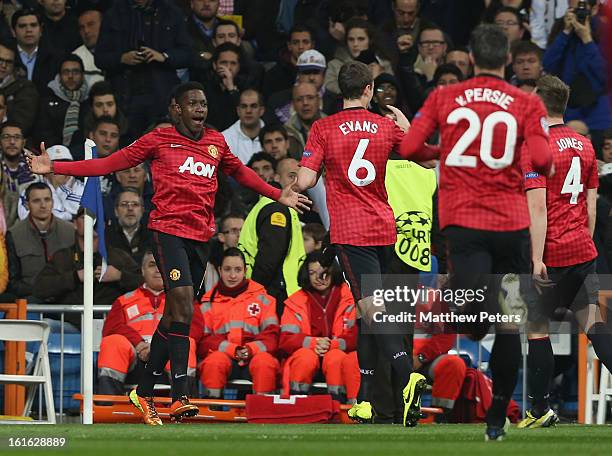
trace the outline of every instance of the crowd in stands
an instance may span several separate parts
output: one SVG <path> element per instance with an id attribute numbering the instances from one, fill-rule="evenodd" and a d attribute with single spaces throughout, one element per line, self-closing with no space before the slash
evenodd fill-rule
<path id="1" fill-rule="evenodd" d="M 600 187 L 595 238 L 599 253 L 598 272 L 609 273 L 612 263 L 612 126 L 610 86 L 605 46 L 612 42 L 600 1 L 550 0 L 64 0 L 6 0 L 0 5 L 0 249 L 0 291 L 4 302 L 24 297 L 33 303 L 82 304 L 83 276 L 83 212 L 79 204 L 85 185 L 77 178 L 52 174 L 42 177 L 31 173 L 23 156 L 44 141 L 52 160 L 83 160 L 85 138 L 95 140 L 99 157 L 108 156 L 152 129 L 173 126 L 173 88 L 182 81 L 201 81 L 208 100 L 207 127 L 221 131 L 234 154 L 267 182 L 282 186 L 294 180 L 312 123 L 343 108 L 336 75 L 344 62 L 359 61 L 371 66 L 376 91 L 370 109 L 381 115 L 391 114 L 386 105 L 394 105 L 413 118 L 432 89 L 470 78 L 472 70 L 467 43 L 471 30 L 482 21 L 500 25 L 512 44 L 505 79 L 524 90 L 533 92 L 536 80 L 546 72 L 558 76 L 572 88 L 566 119 L 572 127 L 593 141 L 600 163 Z M 195 312 L 189 375 L 200 380 L 208 397 L 219 397 L 229 378 L 252 378 L 254 392 L 308 392 L 315 378 L 325 377 L 329 393 L 345 401 L 355 400 L 359 379 L 356 356 L 355 305 L 338 271 L 324 281 L 316 275 L 317 255 L 329 226 L 324 179 L 308 192 L 314 208 L 303 215 L 245 189 L 218 171 L 219 188 L 215 208 L 218 231 L 212 243 L 202 297 Z M 138 361 L 147 361 L 149 339 L 163 311 L 164 291 L 150 250 L 152 233 L 146 228 L 153 190 L 147 163 L 102 177 L 109 268 L 101 278 L 101 255 L 95 254 L 95 305 L 113 305 L 105 326 L 99 367 L 101 392 L 117 392 Z M 454 400 L 444 388 L 437 404 L 451 409 Z M 436 370 L 463 371 L 452 359 L 437 365 Z M 72 314 L 65 321 L 78 331 L 81 318 Z M 451 346 L 429 355 L 429 364 Z"/>

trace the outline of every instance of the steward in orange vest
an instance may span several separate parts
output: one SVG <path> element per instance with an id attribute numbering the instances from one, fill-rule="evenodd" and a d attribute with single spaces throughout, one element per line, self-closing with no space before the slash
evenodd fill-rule
<path id="1" fill-rule="evenodd" d="M 238 248 L 229 248 L 224 253 L 219 272 L 220 280 L 202 299 L 201 310 L 204 322 L 204 334 L 198 346 L 198 354 L 200 358 L 204 357 L 201 370 L 201 379 L 207 397 L 219 398 L 228 379 L 253 379 L 253 393 L 259 394 L 275 392 L 277 383 L 277 378 L 280 367 L 278 360 L 274 356 L 278 345 L 279 329 L 275 299 L 268 294 L 262 285 L 245 278 L 246 268 L 243 254 Z"/>
<path id="2" fill-rule="evenodd" d="M 281 322 L 280 350 L 289 356 L 283 367 L 283 394 L 304 394 L 309 392 L 315 376 L 321 370 L 326 382 L 329 394 L 337 400 L 354 402 L 359 388 L 359 368 L 355 349 L 357 340 L 356 311 L 353 297 L 348 287 L 343 281 L 339 268 L 334 263 L 325 279 L 319 276 L 321 269 L 319 262 L 320 252 L 316 251 L 308 255 L 299 272 L 299 284 L 303 288 L 287 298 Z"/>

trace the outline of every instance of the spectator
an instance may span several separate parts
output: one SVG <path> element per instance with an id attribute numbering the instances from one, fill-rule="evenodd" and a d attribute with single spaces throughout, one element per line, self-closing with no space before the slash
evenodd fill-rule
<path id="1" fill-rule="evenodd" d="M 552 30 L 553 26 L 558 19 L 562 19 L 568 8 L 568 0 L 532 0 L 530 11 L 530 29 L 532 41 L 539 46 L 542 50 L 546 49 L 548 37 Z"/>
<path id="2" fill-rule="evenodd" d="M 432 81 L 436 68 L 444 62 L 448 45 L 443 30 L 437 27 L 431 27 L 422 29 L 418 39 L 418 44 L 419 54 L 414 65 L 414 72 L 421 75 L 424 82 L 428 83 Z"/>
<path id="3" fill-rule="evenodd" d="M 34 292 L 35 278 L 45 265 L 56 252 L 74 244 L 74 228 L 72 224 L 53 216 L 53 199 L 51 190 L 46 183 L 34 182 L 25 190 L 25 199 L 29 215 L 27 219 L 16 222 L 9 231 L 6 238 L 9 261 L 9 282 L 8 291 L 18 297 L 30 297 Z"/>
<path id="4" fill-rule="evenodd" d="M 543 75 L 542 56 L 543 53 L 539 47 L 533 43 L 528 41 L 517 41 L 512 48 L 512 68 L 514 75 L 511 81 L 512 85 L 520 86 L 525 83 L 533 81 L 534 82 Z"/>
<path id="5" fill-rule="evenodd" d="M 300 263 L 305 255 L 300 221 L 296 211 L 265 197 L 260 197 L 258 202 L 249 213 L 242 228 L 239 243 L 240 249 L 245 253 L 247 269 L 246 276 L 263 285 L 269 294 L 275 297 L 277 304 L 277 315 L 282 315 L 282 305 L 287 296 L 298 290 L 297 277 Z M 285 158 L 278 163 L 275 177 L 275 181 L 283 188 L 292 183 L 297 175 L 298 163 L 295 159 Z"/>
<path id="6" fill-rule="evenodd" d="M 104 76 L 102 72 L 95 64 L 94 55 L 95 49 L 98 41 L 102 20 L 102 12 L 88 9 L 80 13 L 78 20 L 78 27 L 81 40 L 83 44 L 71 51 L 80 57 L 84 64 L 85 74 L 85 78 L 89 87 L 93 88 L 94 84 L 104 80 Z"/>
<path id="7" fill-rule="evenodd" d="M 15 12 L 11 19 L 11 24 L 17 43 L 17 48 L 21 64 L 25 68 L 25 72 L 27 79 L 33 82 L 37 89 L 39 94 L 46 92 L 48 83 L 55 77 L 60 63 L 61 56 L 60 51 L 53 48 L 45 41 L 41 39 L 43 33 L 41 25 L 41 21 L 36 10 L 25 8 Z"/>
<path id="8" fill-rule="evenodd" d="M 346 23 L 345 30 L 345 48 L 339 48 L 335 55 L 335 58 L 329 62 L 324 83 L 326 90 L 335 94 L 339 94 L 340 90 L 338 84 L 338 74 L 343 64 L 352 60 L 358 60 L 362 61 L 370 66 L 375 77 L 384 72 L 394 74 L 390 60 L 379 46 L 375 39 L 373 30 L 366 20 L 357 18 L 353 18 Z"/>
<path id="9" fill-rule="evenodd" d="M 433 86 L 436 87 L 459 83 L 463 80 L 463 74 L 459 68 L 452 64 L 441 64 L 436 70 L 433 80 Z"/>
<path id="10" fill-rule="evenodd" d="M 307 255 L 311 253 L 316 250 L 321 250 L 323 243 L 323 241 L 327 233 L 324 226 L 320 224 L 316 223 L 308 223 L 303 226 L 302 231 L 305 251 Z"/>
<path id="11" fill-rule="evenodd" d="M 407 65 L 413 65 L 418 54 L 416 45 L 421 29 L 430 27 L 434 24 L 420 17 L 420 0 L 392 0 L 393 19 L 383 25 L 381 29 L 385 38 L 385 47 L 389 52 L 398 56 Z"/>
<path id="12" fill-rule="evenodd" d="M 100 156 L 105 156 L 116 150 L 121 143 L 127 144 L 131 138 L 127 137 L 128 131 L 128 122 L 126 117 L 117 105 L 117 100 L 110 84 L 106 80 L 95 84 L 90 89 L 88 103 L 80 113 L 79 125 L 79 129 L 73 136 L 71 144 L 71 151 L 74 157 L 79 160 L 84 158 L 83 144 L 86 136 L 91 138 L 91 133 L 95 130 L 99 123 L 99 119 L 105 118 L 105 123 L 112 123 L 117 126 L 119 134 L 117 137 L 116 146 L 110 150 L 98 150 Z"/>
<path id="13" fill-rule="evenodd" d="M 263 85 L 263 93 L 267 97 L 278 91 L 291 88 L 295 82 L 297 75 L 297 62 L 299 57 L 303 52 L 314 48 L 315 44 L 313 31 L 307 26 L 298 24 L 293 26 L 289 33 L 286 49 L 281 53 L 276 65 L 266 72 Z"/>
<path id="14" fill-rule="evenodd" d="M 44 32 L 42 40 L 47 42 L 50 46 L 64 53 L 69 53 L 79 46 L 80 42 L 79 32 L 79 24 L 77 18 L 71 11 L 67 11 L 66 6 L 66 0 L 38 0 L 42 8 L 41 22 Z"/>
<path id="15" fill-rule="evenodd" d="M 114 179 L 110 176 L 105 176 L 112 184 L 111 190 L 104 198 L 105 215 L 107 213 L 107 221 L 113 224 L 116 220 L 114 213 L 114 205 L 121 191 L 128 188 L 136 190 L 143 199 L 144 206 L 143 225 L 147 225 L 149 214 L 152 208 L 153 187 L 149 179 L 149 174 L 145 163 L 140 163 L 137 166 L 114 172 Z"/>
<path id="16" fill-rule="evenodd" d="M 22 130 L 20 126 L 11 122 L 6 122 L 0 126 L 0 144 L 2 151 L 2 166 L 4 175 L 3 184 L 8 193 L 18 195 L 32 182 L 39 180 L 38 176 L 33 174 L 30 170 L 26 162 L 24 153 L 26 152 L 25 145 L 25 138 Z"/>
<path id="17" fill-rule="evenodd" d="M 106 238 L 109 246 L 122 250 L 131 256 L 134 261 L 140 264 L 146 251 L 152 249 L 152 235 L 143 222 L 144 204 L 142 197 L 136 189 L 129 187 L 125 187 L 119 192 L 115 204 L 114 213 L 117 221 L 106 228 Z"/>
<path id="18" fill-rule="evenodd" d="M 84 78 L 84 67 L 80 57 L 70 54 L 63 58 L 58 67 L 59 71 L 54 80 L 48 84 L 48 89 L 41 96 L 37 125 L 37 138 L 49 144 L 62 144 L 66 146 L 70 146 L 74 133 L 79 129 L 79 117 L 88 96 L 89 88 Z"/>
<path id="19" fill-rule="evenodd" d="M 182 12 L 170 0 L 116 0 L 105 15 L 96 48 L 95 62 L 98 67 L 103 70 L 120 102 L 120 106 L 128 117 L 130 137 L 139 137 L 147 127 L 167 112 L 167 98 L 159 94 L 168 94 L 179 81 L 176 70 L 189 66 L 191 59 L 191 42 Z"/>
<path id="20" fill-rule="evenodd" d="M 125 382 L 129 373 L 142 369 L 149 358 L 151 339 L 163 314 L 165 306 L 165 296 L 162 278 L 153 255 L 149 249 L 144 255 L 140 263 L 144 282 L 140 287 L 117 298 L 113 303 L 110 311 L 104 322 L 98 360 L 98 394 L 106 394 L 123 395 L 125 391 Z M 195 344 L 191 338 L 187 376 L 195 380 L 196 363 Z M 194 333 L 195 324 L 191 328 Z M 169 371 L 169 364 L 165 369 Z"/>
<path id="21" fill-rule="evenodd" d="M 198 347 L 198 356 L 204 359 L 201 369 L 201 381 L 204 386 L 206 397 L 219 398 L 228 379 L 253 379 L 253 393 L 260 394 L 276 392 L 277 378 L 280 368 L 278 360 L 274 357 L 278 344 L 279 328 L 278 319 L 275 313 L 275 299 L 267 293 L 263 286 L 252 280 L 245 278 L 246 269 L 244 255 L 236 248 L 230 248 L 224 252 L 220 270 L 220 282 L 202 298 L 202 313 L 204 321 L 204 334 Z M 238 325 L 238 332 L 230 328 L 230 323 L 232 328 Z"/>
<path id="22" fill-rule="evenodd" d="M 309 394 L 316 373 L 321 371 L 325 378 L 328 393 L 335 399 L 343 403 L 355 403 L 360 382 L 356 348 L 357 342 L 356 310 L 354 300 L 337 264 L 333 263 L 325 275 L 320 264 L 321 253 L 316 251 L 308 255 L 299 272 L 299 283 L 302 288 L 287 298 L 281 321 L 281 332 L 279 349 L 289 357 L 284 364 L 283 381 L 283 394 Z"/>
<path id="23" fill-rule="evenodd" d="M 19 124 L 23 130 L 22 134 L 29 135 L 32 127 L 36 118 L 38 106 L 38 93 L 34 84 L 23 77 L 20 77 L 15 69 L 16 50 L 13 43 L 5 42 L 0 42 L 0 89 L 5 98 L 6 104 L 6 114 L 9 121 Z"/>
<path id="24" fill-rule="evenodd" d="M 51 173 L 44 176 L 44 181 L 48 186 L 52 192 L 53 206 L 53 215 L 58 218 L 63 220 L 70 221 L 77 212 L 79 208 L 80 202 L 84 189 L 84 184 L 79 180 L 72 176 L 62 175 Z M 68 149 L 60 144 L 46 149 L 52 161 L 72 161 L 72 157 Z M 27 201 L 27 189 L 20 194 L 20 202 L 18 208 L 18 216 L 22 220 L 27 218 L 29 211 Z"/>
<path id="25" fill-rule="evenodd" d="M 305 146 L 307 136 L 313 123 L 317 120 L 326 116 L 320 109 L 320 100 L 319 93 L 315 85 L 311 83 L 299 83 L 294 86 L 292 94 L 294 113 L 284 125 L 290 136 L 290 155 L 300 158 Z"/>
<path id="26" fill-rule="evenodd" d="M 223 254 L 226 250 L 232 247 L 237 247 L 241 230 L 244 222 L 244 216 L 234 213 L 230 213 L 223 217 L 219 223 L 219 230 L 217 234 L 217 242 L 211 243 L 211 253 L 207 265 L 204 280 L 204 287 L 205 291 L 209 291 L 219 280 L 219 271 Z"/>
<path id="27" fill-rule="evenodd" d="M 240 49 L 235 45 L 231 43 L 224 43 L 215 49 L 213 57 L 212 71 L 207 74 L 203 79 L 203 84 L 205 88 L 205 92 L 209 105 L 216 108 L 209 110 L 207 121 L 220 131 L 227 129 L 238 120 L 236 108 L 239 104 L 241 87 L 238 85 L 237 76 L 240 70 Z"/>
<path id="28" fill-rule="evenodd" d="M 188 24 L 188 31 L 191 37 L 193 45 L 192 49 L 194 53 L 193 60 L 191 66 L 194 68 L 203 69 L 207 68 L 207 63 L 211 58 L 216 46 L 213 41 L 214 35 L 213 36 L 214 28 L 220 19 L 217 17 L 219 6 L 219 0 L 190 0 L 190 13 L 187 20 Z"/>
<path id="29" fill-rule="evenodd" d="M 286 129 L 281 125 L 265 125 L 260 131 L 259 138 L 263 151 L 269 154 L 277 161 L 278 161 L 288 156 L 289 144 L 289 137 Z"/>
<path id="30" fill-rule="evenodd" d="M 526 31 L 523 24 L 521 15 L 518 9 L 511 7 L 503 7 L 498 9 L 494 17 L 494 23 L 502 28 L 508 40 L 511 47 L 518 41 L 523 39 Z"/>
<path id="31" fill-rule="evenodd" d="M 307 50 L 300 55 L 297 65 L 297 83 L 307 82 L 314 84 L 319 93 L 320 104 L 320 108 L 325 114 L 330 115 L 338 111 L 339 105 L 339 99 L 337 94 L 327 91 L 323 84 L 325 79 L 326 67 L 326 61 L 324 56 L 316 50 Z M 283 123 L 288 121 L 292 113 L 292 89 L 286 89 L 272 95 L 268 101 L 269 110 L 274 114 L 277 119 Z"/>
<path id="32" fill-rule="evenodd" d="M 577 133 L 583 136 L 591 138 L 590 137 L 590 133 L 589 129 L 587 125 L 584 121 L 576 119 L 577 120 L 573 120 L 566 122 L 566 125 L 571 128 Z"/>
<path id="33" fill-rule="evenodd" d="M 395 77 L 386 73 L 382 73 L 374 79 L 374 95 L 371 102 L 371 106 L 370 110 L 380 115 L 385 116 L 393 113 L 386 107 L 390 105 L 397 107 L 404 112 L 406 112 L 406 108 L 403 101 L 400 97 L 400 87 Z"/>
<path id="34" fill-rule="evenodd" d="M 266 182 L 271 182 L 274 178 L 276 170 L 276 160 L 271 156 L 265 152 L 258 152 L 252 156 L 247 165 L 256 172 L 259 177 Z"/>
<path id="35" fill-rule="evenodd" d="M 604 133 L 604 140 L 602 150 L 602 158 L 605 163 L 612 163 L 612 128 L 608 128 Z"/>
<path id="36" fill-rule="evenodd" d="M 470 60 L 469 55 L 469 51 L 466 49 L 468 48 L 460 47 L 449 48 L 445 58 L 445 63 L 449 64 L 453 64 L 459 68 L 463 74 L 463 78 L 461 79 L 466 79 L 472 76 L 473 70 Z"/>
<path id="37" fill-rule="evenodd" d="M 73 221 L 76 239 L 72 246 L 56 251 L 36 278 L 36 285 L 35 295 L 47 302 L 83 305 L 83 286 L 84 270 L 83 259 L 84 237 L 84 211 L 82 207 Z M 102 276 L 102 258 L 98 250 L 98 237 L 94 229 L 93 247 L 94 253 L 94 281 L 93 300 L 96 305 L 110 305 L 120 296 L 139 287 L 143 280 L 138 264 L 124 251 L 108 247 L 108 268 Z M 65 320 L 80 328 L 80 316 L 76 314 L 68 314 Z"/>
<path id="38" fill-rule="evenodd" d="M 597 152 L 601 150 L 603 131 L 611 126 L 611 116 L 609 103 L 606 91 L 608 80 L 608 72 L 606 62 L 599 47 L 594 40 L 593 28 L 598 22 L 598 5 L 593 6 L 587 1 L 588 16 L 583 23 L 578 20 L 573 8 L 577 7 L 577 0 L 570 0 L 570 8 L 564 17 L 562 24 L 562 32 L 556 35 L 543 56 L 544 71 L 560 77 L 571 88 L 570 97 L 565 115 L 566 121 L 578 119 L 584 120 L 590 129 L 593 146 Z"/>
<path id="39" fill-rule="evenodd" d="M 95 120 L 88 137 L 96 143 L 98 155 L 99 158 L 103 158 L 110 155 L 119 149 L 120 127 L 117 121 L 110 117 L 106 116 L 101 116 Z M 81 144 L 81 149 L 83 149 L 82 142 Z"/>
<path id="40" fill-rule="evenodd" d="M 262 119 L 265 109 L 262 95 L 258 91 L 251 89 L 246 89 L 240 95 L 237 110 L 238 120 L 222 133 L 231 151 L 235 155 L 245 164 L 250 160 L 254 153 L 262 150 L 258 135 L 264 124 Z"/>
<path id="41" fill-rule="evenodd" d="M 0 166 L 0 232 L 1 236 L 0 245 L 0 290 L 0 297 L 6 289 L 6 286 L 1 286 L 5 271 L 7 279 L 8 281 L 8 262 L 6 254 L 6 231 L 12 227 L 18 219 L 17 216 L 18 194 L 9 191 L 5 183 L 6 177 L 3 166 Z M 5 259 L 7 261 L 5 270 L 3 268 Z"/>

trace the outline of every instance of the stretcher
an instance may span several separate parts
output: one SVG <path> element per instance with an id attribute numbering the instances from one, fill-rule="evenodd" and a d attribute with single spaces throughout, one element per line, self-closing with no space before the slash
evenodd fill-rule
<path id="1" fill-rule="evenodd" d="M 190 402 L 198 406 L 200 410 L 199 414 L 193 417 L 184 419 L 182 423 L 234 423 L 247 422 L 245 400 L 190 399 Z M 142 417 L 140 413 L 130 402 L 128 396 L 93 395 L 93 423 L 142 423 Z M 171 422 L 169 407 L 172 399 L 168 397 L 155 397 L 155 403 L 158 414 L 164 423 Z M 347 413 L 351 406 L 343 403 L 340 407 L 340 412 L 335 423 L 344 424 L 353 424 L 354 422 L 349 419 Z M 442 413 L 442 409 L 433 407 L 422 407 L 422 411 L 426 416 L 421 422 L 432 422 L 434 415 Z M 83 398 L 81 394 L 76 394 L 72 397 L 80 402 L 81 413 L 83 409 Z M 103 403 L 110 405 L 101 405 Z"/>

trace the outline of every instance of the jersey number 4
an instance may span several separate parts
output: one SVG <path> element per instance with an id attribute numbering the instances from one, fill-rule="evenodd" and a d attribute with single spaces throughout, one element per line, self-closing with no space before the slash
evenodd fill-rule
<path id="1" fill-rule="evenodd" d="M 513 164 L 517 134 L 517 123 L 515 118 L 512 114 L 502 111 L 496 111 L 487 116 L 482 123 L 477 113 L 469 108 L 461 107 L 452 111 L 447 118 L 447 124 L 456 124 L 463 120 L 467 120 L 469 125 L 467 129 L 452 149 L 447 157 L 445 162 L 446 166 L 476 168 L 478 157 L 464 154 L 481 133 L 480 146 L 480 158 L 487 167 L 494 169 L 501 169 Z M 506 133 L 504 151 L 503 155 L 498 158 L 493 157 L 492 148 L 494 129 L 499 124 L 506 125 Z"/>
<path id="2" fill-rule="evenodd" d="M 561 190 L 561 194 L 571 194 L 569 204 L 577 204 L 578 197 L 581 192 L 583 192 L 584 186 L 580 181 L 581 177 L 581 163 L 579 157 L 573 157 L 572 161 L 564 182 L 563 186 Z"/>

